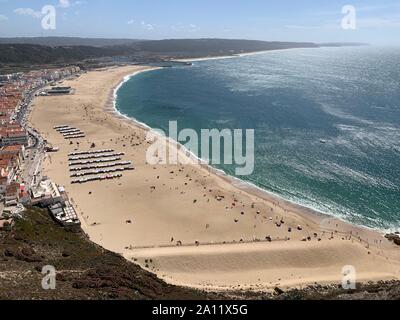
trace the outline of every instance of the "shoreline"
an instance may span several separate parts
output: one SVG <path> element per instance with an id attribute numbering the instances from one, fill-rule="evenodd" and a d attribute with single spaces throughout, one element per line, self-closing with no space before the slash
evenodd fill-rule
<path id="1" fill-rule="evenodd" d="M 128 116 L 119 111 L 116 105 L 117 103 L 117 94 L 120 89 L 123 85 L 134 77 L 142 73 L 154 71 L 163 69 L 163 67 L 149 67 L 148 69 L 137 71 L 131 74 L 126 75 L 121 81 L 118 85 L 111 89 L 110 96 L 111 106 L 109 100 L 104 106 L 104 111 L 108 112 L 113 115 L 117 118 L 122 118 L 123 120 L 130 121 L 141 128 L 147 130 L 151 131 L 154 129 L 142 122 L 134 118 Z"/>
<path id="2" fill-rule="evenodd" d="M 399 257 L 393 245 L 383 240 L 382 234 L 358 228 L 332 218 L 324 221 L 315 214 L 307 214 L 306 209 L 268 195 L 264 198 L 238 187 L 241 182 L 229 180 L 226 175 L 215 173 L 212 167 L 195 165 L 151 167 L 144 163 L 143 153 L 146 148 L 144 133 L 151 129 L 118 112 L 114 107 L 114 94 L 123 81 L 133 74 L 152 69 L 132 66 L 91 72 L 68 84 L 77 87 L 76 96 L 41 98 L 35 100 L 33 123 L 51 143 L 61 147 L 60 153 L 51 156 L 46 162 L 46 173 L 57 183 L 65 186 L 73 198 L 82 222 L 82 227 L 92 241 L 107 249 L 121 254 L 131 261 L 167 280 L 183 286 L 209 288 L 223 287 L 230 291 L 237 285 L 247 286 L 255 290 L 261 288 L 272 288 L 277 285 L 292 287 L 306 283 L 313 283 L 315 267 L 320 270 L 319 277 L 329 279 L 333 283 L 340 282 L 340 269 L 351 259 L 366 279 L 399 279 L 397 268 L 393 269 L 393 261 Z M 136 170 L 121 179 L 108 183 L 93 183 L 86 185 L 71 185 L 66 170 L 65 156 L 74 149 L 87 148 L 94 142 L 98 146 L 111 147 L 128 151 L 129 160 L 133 160 Z M 78 146 L 67 144 L 50 129 L 61 122 L 70 123 L 86 130 L 88 137 L 81 140 Z M 280 217 L 293 228 L 302 224 L 302 231 L 288 233 L 286 227 L 277 227 Z M 308 235 L 311 240 L 317 232 L 321 240 L 301 241 Z M 168 241 L 172 237 L 176 240 L 182 240 L 183 247 Z M 259 241 L 269 233 L 274 241 Z M 126 150 L 129 139 L 138 141 Z M 331 248 L 333 254 L 325 255 L 326 248 Z M 223 194 L 224 200 L 219 202 L 214 199 Z M 191 278 L 193 269 L 197 271 L 196 276 Z M 286 261 L 283 269 L 279 261 Z M 230 205 L 230 201 L 236 202 L 236 206 Z M 330 236 L 324 229 L 332 231 Z M 263 213 L 258 216 L 256 209 Z M 365 244 L 361 239 L 368 239 Z M 152 265 L 147 264 L 150 258 Z"/>
<path id="3" fill-rule="evenodd" d="M 175 144 L 178 149 L 183 150 L 183 153 L 190 153 L 190 157 L 200 165 L 210 172 L 223 179 L 235 187 L 250 194 L 278 204 L 284 204 L 284 206 L 289 207 L 293 210 L 297 211 L 309 219 L 317 222 L 328 219 L 334 221 L 339 221 L 361 230 L 366 230 L 379 233 L 383 236 L 391 231 L 367 226 L 350 222 L 343 218 L 336 216 L 332 213 L 324 212 L 312 207 L 307 206 L 285 198 L 278 194 L 272 192 L 254 184 L 229 174 L 221 169 L 216 168 L 209 164 L 199 157 L 191 152 L 186 150 L 181 143 L 166 137 L 168 143 Z M 124 114 L 119 111 L 116 104 L 118 91 L 123 85 L 134 77 L 142 73 L 165 69 L 162 67 L 155 67 L 144 70 L 135 72 L 124 77 L 118 85 L 114 88 L 110 94 L 113 100 L 112 107 L 106 105 L 104 110 L 115 116 L 138 126 L 142 129 L 149 131 L 161 138 L 155 130 L 144 122 Z M 195 61 L 202 61 L 241 57 L 242 55 L 224 56 L 212 58 L 201 58 Z M 250 55 L 267 53 L 273 51 L 283 51 L 287 49 L 273 50 L 242 54 L 245 56 Z"/>
<path id="4" fill-rule="evenodd" d="M 266 50 L 258 51 L 229 55 L 219 56 L 215 56 L 196 58 L 190 58 L 174 59 L 170 61 L 183 62 L 196 62 L 200 61 L 217 60 L 228 59 L 244 57 L 256 55 L 269 53 L 274 52 L 278 52 L 291 50 L 308 49 L 319 49 L 320 47 L 312 47 L 308 48 L 296 48 L 278 49 Z"/>

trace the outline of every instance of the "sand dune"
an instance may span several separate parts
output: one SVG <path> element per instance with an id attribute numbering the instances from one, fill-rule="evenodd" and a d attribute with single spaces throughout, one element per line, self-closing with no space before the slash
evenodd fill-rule
<path id="1" fill-rule="evenodd" d="M 385 258 L 378 256 L 371 257 L 363 246 L 349 241 L 345 243 L 337 240 L 320 243 L 308 243 L 298 242 L 219 245 L 213 246 L 166 248 L 136 250 L 131 254 L 125 254 L 128 258 L 147 266 L 149 270 L 157 272 L 159 268 L 164 279 L 175 284 L 196 287 L 204 287 L 212 289 L 242 288 L 263 289 L 274 286 L 287 287 L 309 284 L 314 282 L 323 283 L 342 283 L 342 270 L 344 266 L 350 265 L 356 267 L 356 277 L 357 281 L 376 279 L 390 279 L 392 275 L 391 271 L 393 266 L 389 266 Z M 376 269 L 377 264 L 382 264 L 382 268 Z"/>
<path id="2" fill-rule="evenodd" d="M 337 282 L 343 265 L 355 265 L 365 279 L 399 278 L 399 251 L 379 233 L 355 227 L 337 220 L 319 216 L 309 210 L 294 205 L 268 194 L 237 188 L 228 178 L 217 176 L 207 168 L 194 164 L 182 166 L 172 165 L 147 165 L 145 156 L 149 144 L 145 141 L 146 131 L 132 122 L 117 116 L 112 112 L 112 91 L 126 75 L 149 69 L 145 67 L 130 66 L 90 72 L 74 80 L 63 83 L 76 89 L 74 96 L 36 97 L 30 121 L 54 146 L 60 147 L 60 152 L 48 155 L 45 164 L 45 173 L 57 183 L 66 187 L 81 217 L 83 228 L 93 241 L 110 250 L 123 254 L 129 259 L 137 257 L 140 264 L 145 267 L 147 259 L 152 259 L 157 273 L 170 281 L 185 285 L 228 288 L 234 285 L 256 284 L 265 288 L 272 288 L 278 283 L 294 286 L 318 281 Z M 72 185 L 69 177 L 67 153 L 89 150 L 94 142 L 97 149 L 113 149 L 117 152 L 125 152 L 124 160 L 133 161 L 136 170 L 123 173 L 123 177 L 117 180 Z M 53 126 L 65 124 L 84 130 L 86 137 L 70 143 L 54 130 Z"/>

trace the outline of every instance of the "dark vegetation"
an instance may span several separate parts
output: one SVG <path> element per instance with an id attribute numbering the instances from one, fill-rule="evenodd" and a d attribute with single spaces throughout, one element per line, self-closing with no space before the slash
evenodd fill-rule
<path id="1" fill-rule="evenodd" d="M 114 39 L 59 37 L 40 37 L 36 38 L 0 38 L 0 74 L 40 69 L 44 66 L 49 67 L 57 67 L 79 63 L 81 67 L 88 69 L 109 64 L 121 63 L 155 63 L 178 58 L 194 58 L 210 56 L 221 56 L 252 52 L 296 48 L 316 48 L 322 46 L 356 46 L 364 44 L 352 43 L 335 43 L 317 44 L 305 42 L 300 43 L 292 42 L 273 42 L 250 40 L 218 39 L 179 39 L 157 40 Z"/>
<path id="2" fill-rule="evenodd" d="M 66 46 L 54 47 L 26 44 L 0 44 L 0 62 L 6 64 L 17 64 L 21 63 L 40 64 L 65 63 L 80 61 L 87 59 L 104 57 L 105 56 L 113 56 L 119 51 L 109 48 L 101 48 L 86 46 Z"/>
<path id="3" fill-rule="evenodd" d="M 198 291 L 171 286 L 160 280 L 154 275 L 127 261 L 122 257 L 106 250 L 90 242 L 80 230 L 69 230 L 63 229 L 51 219 L 46 210 L 36 209 L 29 209 L 24 215 L 23 219 L 18 220 L 13 227 L 7 227 L 0 231 L 0 299 L 156 299 L 178 299 L 184 297 L 190 299 L 204 299 L 208 297 L 204 294 Z M 41 286 L 42 277 L 42 266 L 51 265 L 55 267 L 57 271 L 56 290 L 43 290 Z"/>
<path id="4" fill-rule="evenodd" d="M 126 39 L 118 39 L 96 38 L 65 37 L 17 37 L 15 38 L 0 38 L 0 43 L 5 44 L 26 44 L 48 46 L 90 46 L 96 47 L 111 46 L 127 45 L 144 40 Z"/>
<path id="5" fill-rule="evenodd" d="M 18 38 L 10 39 L 2 38 L 0 42 L 0 72 L 5 73 L 10 70 L 23 71 L 41 67 L 45 65 L 62 65 L 95 60 L 99 62 L 112 61 L 117 62 L 119 61 L 141 63 L 158 62 L 178 58 L 229 55 L 249 52 L 293 48 L 312 48 L 318 46 L 311 43 L 270 42 L 247 40 L 205 39 L 188 39 L 152 41 L 97 39 L 63 38 Z"/>
<path id="6" fill-rule="evenodd" d="M 261 51 L 268 50 L 274 50 L 294 48 L 315 48 L 317 45 L 310 43 L 280 42 L 270 42 L 251 40 L 240 40 L 218 39 L 173 39 L 169 40 L 147 41 L 135 43 L 135 47 L 140 51 L 145 52 L 162 54 L 180 57 L 186 56 L 195 57 L 236 54 L 240 53 Z"/>

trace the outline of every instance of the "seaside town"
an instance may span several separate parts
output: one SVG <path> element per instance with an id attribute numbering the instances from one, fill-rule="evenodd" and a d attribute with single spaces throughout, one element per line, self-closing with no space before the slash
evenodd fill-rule
<path id="1" fill-rule="evenodd" d="M 35 129 L 30 127 L 27 121 L 30 110 L 30 105 L 33 98 L 39 95 L 44 96 L 49 95 L 72 94 L 73 90 L 68 87 L 57 86 L 61 80 L 79 76 L 81 68 L 74 66 L 57 69 L 47 69 L 25 73 L 17 73 L 6 75 L 0 75 L 0 227 L 12 224 L 13 218 L 17 217 L 24 211 L 26 206 L 39 206 L 43 208 L 48 208 L 55 220 L 64 226 L 70 226 L 81 225 L 64 187 L 59 186 L 42 174 L 41 164 L 45 157 L 46 152 L 57 152 L 57 148 L 50 145 L 41 137 Z"/>

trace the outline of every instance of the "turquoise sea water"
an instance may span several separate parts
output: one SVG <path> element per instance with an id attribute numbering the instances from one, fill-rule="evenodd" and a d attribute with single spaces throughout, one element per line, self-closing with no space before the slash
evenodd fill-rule
<path id="1" fill-rule="evenodd" d="M 145 123 L 151 127 L 168 131 L 168 120 L 178 120 L 179 129 L 190 128 L 198 131 L 203 128 L 255 129 L 255 169 L 254 174 L 240 178 L 303 205 L 346 219 L 351 222 L 381 229 L 400 228 L 400 48 L 363 47 L 359 48 L 332 48 L 287 50 L 230 59 L 198 61 L 191 67 L 174 67 L 140 74 L 127 81 L 118 91 L 117 108 L 121 113 Z M 235 167 L 230 165 L 217 166 L 233 176 Z"/>

